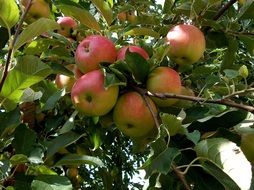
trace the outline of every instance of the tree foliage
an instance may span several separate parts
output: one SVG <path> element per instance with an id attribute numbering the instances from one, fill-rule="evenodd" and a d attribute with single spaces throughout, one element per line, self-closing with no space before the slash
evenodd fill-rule
<path id="1" fill-rule="evenodd" d="M 166 0 L 161 4 L 153 0 L 52 0 L 48 0 L 51 12 L 49 18 L 39 18 L 30 23 L 27 19 L 28 13 L 34 0 L 28 2 L 27 7 L 21 6 L 21 1 L 11 0 L 0 0 L 0 122 L 0 172 L 1 188 L 6 189 L 141 189 L 184 189 L 191 190 L 216 189 L 245 190 L 253 188 L 251 164 L 254 160 L 247 160 L 241 149 L 241 137 L 246 134 L 253 134 L 254 112 L 254 0 L 217 0 Z M 97 34 L 105 36 L 112 40 L 117 48 L 130 44 L 141 46 L 149 53 L 149 60 L 127 50 L 126 61 L 119 61 L 109 66 L 103 63 L 101 65 L 105 75 L 105 87 L 118 85 L 121 93 L 132 89 L 138 92 L 144 97 L 177 98 L 181 103 L 159 109 L 159 115 L 154 117 L 158 127 L 151 139 L 140 141 L 125 136 L 117 129 L 112 119 L 112 113 L 98 117 L 88 117 L 76 110 L 71 101 L 70 93 L 56 87 L 55 80 L 56 74 L 74 75 L 65 66 L 75 63 L 74 54 L 79 43 L 88 35 Z M 179 66 L 167 57 L 168 47 L 165 43 L 165 38 L 170 28 L 183 23 L 195 25 L 204 33 L 206 41 L 206 49 L 203 57 L 195 65 Z M 193 90 L 195 96 L 150 93 L 145 88 L 145 82 L 149 73 L 157 66 L 166 66 L 174 69 L 180 74 L 183 86 Z M 78 22 L 78 27 L 73 30 L 70 39 L 56 32 L 60 27 L 56 19 L 64 15 L 72 17 Z M 132 179 L 139 175 L 139 170 L 145 170 L 146 188 L 142 178 L 139 183 Z M 123 13 L 123 17 L 118 16 Z"/>

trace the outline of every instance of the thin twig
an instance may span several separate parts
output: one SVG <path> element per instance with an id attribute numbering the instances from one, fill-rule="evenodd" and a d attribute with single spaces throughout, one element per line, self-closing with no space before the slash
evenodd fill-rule
<path id="1" fill-rule="evenodd" d="M 245 95 L 249 93 L 254 92 L 254 88 L 250 88 L 248 89 L 237 91 L 231 94 L 224 96 L 223 99 L 228 99 L 236 96 L 240 96 Z"/>
<path id="2" fill-rule="evenodd" d="M 2 88 L 7 77 L 9 69 L 9 66 L 11 62 L 14 46 L 18 37 L 20 31 L 25 18 L 28 12 L 28 11 L 30 8 L 33 0 L 29 0 L 28 4 L 26 6 L 25 10 L 22 15 L 17 26 L 17 28 L 14 35 L 12 42 L 10 44 L 8 52 L 5 66 L 4 70 L 0 83 L 0 93 L 2 90 Z"/>
<path id="3" fill-rule="evenodd" d="M 233 5 L 237 0 L 231 0 L 223 6 L 221 8 L 213 18 L 214 21 L 215 19 L 215 21 L 219 19 L 224 13 L 228 8 L 229 10 L 229 7 Z"/>
<path id="4" fill-rule="evenodd" d="M 191 190 L 191 189 L 184 176 L 180 170 L 179 170 L 175 164 L 173 164 L 172 167 L 173 170 L 184 186 L 185 189 L 187 190 Z"/>

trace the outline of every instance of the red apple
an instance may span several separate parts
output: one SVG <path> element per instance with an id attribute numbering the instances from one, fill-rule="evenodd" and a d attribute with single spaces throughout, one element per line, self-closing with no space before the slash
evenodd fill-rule
<path id="1" fill-rule="evenodd" d="M 115 46 L 113 42 L 107 38 L 99 35 L 92 35 L 87 37 L 78 45 L 78 46 L 75 53 L 75 57 L 76 63 L 81 72 L 86 73 L 90 71 L 95 70 L 100 68 L 100 63 L 105 62 L 112 64 L 116 60 L 117 52 Z"/>
<path id="2" fill-rule="evenodd" d="M 66 92 L 70 92 L 72 88 L 72 87 L 76 81 L 75 77 L 69 76 L 62 74 L 57 74 L 55 79 L 55 83 L 57 87 L 57 88 L 62 89 L 64 89 L 65 87 Z M 66 68 L 73 72 L 74 72 L 75 65 L 74 64 L 70 64 L 66 66 Z"/>
<path id="3" fill-rule="evenodd" d="M 143 58 L 147 60 L 148 58 L 149 60 L 149 56 L 147 52 L 142 48 L 138 46 L 130 45 L 128 46 L 122 47 L 122 48 L 118 50 L 117 56 L 117 60 L 123 60 L 125 59 L 125 55 L 127 48 L 130 52 L 135 53 L 133 52 L 140 54 Z"/>
<path id="4" fill-rule="evenodd" d="M 180 25 L 174 26 L 173 28 L 168 31 L 166 38 L 166 42 L 170 47 L 168 54 L 169 58 L 174 62 L 177 64 L 182 65 L 192 64 L 196 62 L 203 56 L 205 49 L 206 44 L 204 35 L 201 31 L 200 29 L 192 25 L 182 24 Z"/>
<path id="5" fill-rule="evenodd" d="M 153 93 L 169 93 L 180 94 L 181 92 L 181 80 L 179 74 L 174 70 L 168 67 L 157 67 L 148 75 L 147 86 L 147 90 Z M 163 100 L 159 98 L 152 98 L 158 106 L 163 107 L 171 106 L 172 105 L 177 102 L 177 99 L 173 99 L 171 98 Z"/>
<path id="6" fill-rule="evenodd" d="M 83 113 L 88 116 L 101 116 L 107 114 L 114 106 L 117 100 L 118 96 L 118 86 L 113 86 L 106 88 L 104 86 L 104 76 L 102 71 L 100 70 L 95 70 L 85 74 L 80 78 L 77 80 L 73 87 L 71 91 L 71 98 L 73 103 L 77 110 Z"/>
<path id="7" fill-rule="evenodd" d="M 142 137 L 146 135 L 155 127 L 156 127 L 152 114 L 149 109 L 145 101 L 141 95 L 139 93 L 135 92 L 129 92 L 124 94 L 123 94 L 118 100 L 113 111 L 113 119 L 117 127 L 121 132 L 127 136 L 132 137 Z M 148 97 L 147 98 L 147 99 L 155 115 L 157 115 L 157 109 L 153 101 Z"/>
<path id="8" fill-rule="evenodd" d="M 56 31 L 60 34 L 66 37 L 71 37 L 73 30 L 75 30 L 77 26 L 77 22 L 71 17 L 63 16 L 65 17 L 60 17 L 57 21 L 57 22 L 60 26 L 60 30 Z"/>

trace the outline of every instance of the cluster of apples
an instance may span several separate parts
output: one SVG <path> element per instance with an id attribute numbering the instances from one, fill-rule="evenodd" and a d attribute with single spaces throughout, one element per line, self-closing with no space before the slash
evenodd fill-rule
<path id="1" fill-rule="evenodd" d="M 145 59 L 149 60 L 149 54 L 142 48 L 138 46 L 132 45 L 125 46 L 117 50 L 113 41 L 101 35 L 90 35 L 83 39 L 79 44 L 75 52 L 75 64 L 67 66 L 73 72 L 75 77 L 70 77 L 58 74 L 55 81 L 58 88 L 64 88 L 71 93 L 71 97 L 73 104 L 78 111 L 88 116 L 104 116 L 112 111 L 113 115 L 113 120 L 115 124 L 122 133 L 132 138 L 140 138 L 145 137 L 157 128 L 156 127 L 152 112 L 156 115 L 158 114 L 158 107 L 166 107 L 174 105 L 179 100 L 175 99 L 163 99 L 146 97 L 146 101 L 142 95 L 135 91 L 128 89 L 122 94 L 117 85 L 108 87 L 104 87 L 104 73 L 100 66 L 101 63 L 113 64 L 119 60 L 125 61 L 126 50 L 137 53 Z M 192 64 L 198 61 L 203 55 L 205 48 L 205 41 L 203 33 L 199 29 L 192 25 L 181 24 L 174 27 L 169 31 L 165 42 L 170 45 L 168 56 L 176 63 L 180 65 L 187 64 Z M 171 68 L 159 66 L 152 70 L 148 76 L 145 84 L 148 91 L 155 93 L 163 93 L 186 94 L 186 89 L 181 84 L 181 78 L 177 71 Z M 78 24 L 70 17 L 63 17 L 57 21 L 61 27 L 59 33 L 67 37 L 71 36 L 71 32 Z"/>

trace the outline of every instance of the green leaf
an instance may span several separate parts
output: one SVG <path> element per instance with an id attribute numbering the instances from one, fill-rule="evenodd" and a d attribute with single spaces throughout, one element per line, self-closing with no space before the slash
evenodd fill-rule
<path id="1" fill-rule="evenodd" d="M 252 0 L 246 0 L 246 3 L 245 1 L 242 7 L 241 7 L 237 16 L 237 19 L 254 19 L 254 1 Z"/>
<path id="2" fill-rule="evenodd" d="M 187 138 L 188 139 L 194 143 L 196 145 L 200 139 L 201 135 L 199 131 L 198 130 L 194 130 L 194 131 L 190 133 L 186 130 L 186 133 L 185 134 Z"/>
<path id="3" fill-rule="evenodd" d="M 124 85 L 125 87 L 126 83 L 127 82 L 123 82 L 118 79 L 116 74 L 114 73 L 104 72 L 105 77 L 104 84 L 104 85 L 106 88 L 117 85 Z"/>
<path id="4" fill-rule="evenodd" d="M 205 161 L 202 165 L 203 169 L 209 173 L 213 176 L 226 188 L 232 190 L 240 190 L 239 186 L 224 172 L 215 164 L 211 162 Z"/>
<path id="5" fill-rule="evenodd" d="M 45 143 L 47 147 L 47 157 L 49 157 L 53 155 L 59 150 L 62 148 L 67 146 L 75 142 L 85 134 L 81 134 L 81 135 L 70 131 L 70 132 L 64 134 L 57 137 L 50 141 L 45 142 Z"/>
<path id="6" fill-rule="evenodd" d="M 205 111 L 207 111 L 208 110 L 201 108 L 203 109 L 199 109 L 195 110 L 191 109 L 187 112 L 187 115 L 192 112 L 194 112 L 191 114 L 194 114 L 192 119 L 193 123 L 187 127 L 190 132 L 196 130 L 204 132 L 215 131 L 219 128 L 221 127 L 224 128 L 229 128 L 233 127 L 242 121 L 246 118 L 248 112 L 240 110 L 230 110 L 214 116 L 209 116 L 205 117 Z M 204 114 L 203 116 L 199 114 Z"/>
<path id="7" fill-rule="evenodd" d="M 9 37 L 8 30 L 6 28 L 2 27 L 0 27 L 0 37 L 1 35 L 0 42 L 0 49 L 3 49 L 7 43 L 9 39 Z"/>
<path id="8" fill-rule="evenodd" d="M 91 156 L 84 155 L 72 154 L 68 154 L 65 156 L 55 164 L 55 166 L 68 165 L 79 165 L 86 164 L 93 165 L 97 166 L 104 167 L 104 165 L 102 161 L 98 158 Z"/>
<path id="9" fill-rule="evenodd" d="M 149 36 L 153 37 L 157 39 L 160 37 L 160 34 L 153 30 L 149 28 L 143 28 L 145 27 L 139 28 L 141 27 L 138 27 L 134 28 L 124 33 L 124 35 L 138 36 L 142 35 L 143 36 Z"/>
<path id="10" fill-rule="evenodd" d="M 0 130 L 1 138 L 3 138 L 8 135 L 12 134 L 12 133 L 16 127 L 20 124 L 20 110 L 18 108 L 8 112 L 0 112 L 0 122 L 1 120 Z"/>
<path id="11" fill-rule="evenodd" d="M 59 29 L 59 25 L 54 21 L 50 19 L 45 18 L 41 18 L 31 24 L 22 31 L 17 40 L 14 46 L 14 51 L 18 49 L 26 43 L 30 41 L 36 37 L 46 32 L 51 31 L 57 29 Z"/>
<path id="12" fill-rule="evenodd" d="M 32 182 L 31 186 L 32 190 L 73 190 L 72 185 L 68 178 L 64 177 L 65 176 L 51 175 L 41 175 L 37 177 L 32 181 Z"/>
<path id="13" fill-rule="evenodd" d="M 12 144 L 15 149 L 15 153 L 18 154 L 23 154 L 29 156 L 30 153 L 33 149 L 36 142 L 36 136 L 35 132 L 27 127 L 26 125 L 22 124 L 16 128 L 14 135 L 14 139 L 12 142 Z"/>
<path id="14" fill-rule="evenodd" d="M 87 10 L 79 8 L 74 6 L 66 5 L 59 5 L 58 8 L 61 9 L 64 14 L 67 15 L 71 16 L 78 20 L 82 24 L 83 24 L 88 27 L 97 31 L 100 31 L 100 26 L 96 20 Z"/>
<path id="15" fill-rule="evenodd" d="M 74 120 L 76 116 L 78 113 L 78 112 L 79 111 L 75 110 L 70 117 L 65 123 L 61 129 L 59 130 L 59 134 L 63 134 L 70 131 L 74 126 Z"/>
<path id="16" fill-rule="evenodd" d="M 230 79 L 233 79 L 239 76 L 239 72 L 236 70 L 230 69 L 226 69 L 222 71 L 224 72 L 226 77 Z"/>
<path id="17" fill-rule="evenodd" d="M 29 166 L 29 167 L 26 173 L 28 174 L 26 175 L 32 175 L 36 176 L 41 175 L 57 175 L 57 173 L 51 169 L 50 169 L 47 167 L 43 165 L 33 165 Z"/>
<path id="18" fill-rule="evenodd" d="M 125 56 L 125 60 L 128 66 L 129 67 L 134 78 L 137 82 L 145 82 L 146 79 L 148 74 L 149 74 L 149 70 L 150 70 L 148 62 L 139 54 L 134 52 L 130 52 L 127 48 Z"/>
<path id="19" fill-rule="evenodd" d="M 160 114 L 160 117 L 163 125 L 167 130 L 169 132 L 170 136 L 173 136 L 177 134 L 182 133 L 180 134 L 184 133 L 185 130 L 183 126 L 182 125 L 181 121 L 177 119 L 178 118 L 174 115 L 169 114 L 165 113 L 161 113 L 163 114 Z"/>
<path id="20" fill-rule="evenodd" d="M 42 108 L 42 111 L 50 110 L 54 108 L 56 104 L 61 98 L 63 96 L 64 96 L 65 91 L 63 90 L 59 90 L 57 91 L 49 97 L 45 103 Z"/>
<path id="21" fill-rule="evenodd" d="M 232 183 L 223 184 L 226 182 L 224 180 L 219 178 L 218 180 L 224 185 L 226 189 L 249 189 L 251 183 L 252 173 L 251 169 L 251 165 L 248 161 L 239 147 L 234 143 L 226 139 L 222 138 L 212 138 L 210 139 L 202 140 L 195 146 L 195 150 L 197 154 L 197 156 L 206 158 L 208 159 L 229 176 L 230 176 L 239 187 L 235 186 L 235 185 L 231 187 Z M 215 168 L 207 168 L 212 170 L 211 175 L 224 175 L 220 173 L 214 172 Z M 203 167 L 207 167 L 207 163 L 202 163 Z M 244 177 L 240 176 L 241 173 L 246 175 Z"/>
<path id="22" fill-rule="evenodd" d="M 163 8 L 163 12 L 166 13 L 171 13 L 171 9 L 174 4 L 174 1 L 176 0 L 165 0 Z"/>
<path id="23" fill-rule="evenodd" d="M 250 54 L 253 55 L 254 55 L 254 38 L 252 36 L 242 35 L 237 36 L 239 37 L 240 41 L 242 41 Z"/>
<path id="24" fill-rule="evenodd" d="M 8 29 L 10 29 L 18 22 L 19 18 L 19 9 L 17 5 L 15 0 L 0 0 L 0 26 L 2 26 Z"/>
<path id="25" fill-rule="evenodd" d="M 110 25 L 112 23 L 113 17 L 113 13 L 109 5 L 109 3 L 103 0 L 91 0 L 91 1 L 96 7 L 100 12 L 101 14 L 105 19 L 108 25 Z"/>
<path id="26" fill-rule="evenodd" d="M 49 75 L 50 73 L 51 75 L 51 70 L 47 65 L 42 62 L 41 62 L 39 58 L 34 56 L 23 56 L 18 59 L 18 63 L 14 69 L 10 71 L 7 77 L 0 95 L 1 95 L 2 99 L 1 102 L 2 105 L 3 103 L 7 110 L 13 109 L 13 106 L 9 107 L 8 103 L 14 103 L 12 104 L 18 103 L 25 89 L 39 82 Z"/>
<path id="27" fill-rule="evenodd" d="M 169 147 L 159 154 L 158 156 L 151 160 L 150 164 L 142 168 L 146 170 L 146 178 L 154 173 L 161 173 L 166 175 L 171 169 L 171 166 L 174 159 L 179 155 L 180 155 L 180 151 L 178 149 Z"/>
<path id="28" fill-rule="evenodd" d="M 238 48 L 238 41 L 234 38 L 231 37 L 229 40 L 229 44 L 225 55 L 224 56 L 223 62 L 222 62 L 221 66 L 221 70 L 228 69 L 232 69 L 236 59 L 236 55 Z"/>

